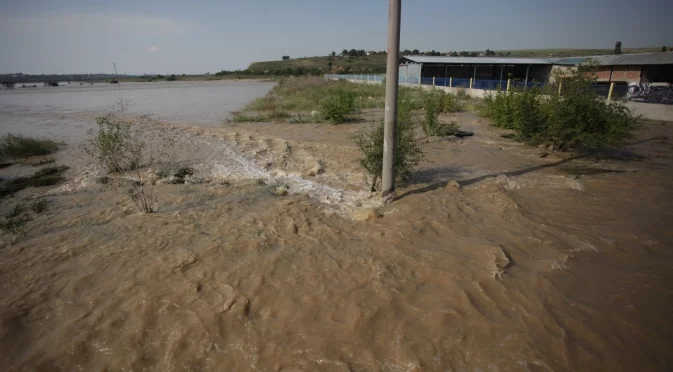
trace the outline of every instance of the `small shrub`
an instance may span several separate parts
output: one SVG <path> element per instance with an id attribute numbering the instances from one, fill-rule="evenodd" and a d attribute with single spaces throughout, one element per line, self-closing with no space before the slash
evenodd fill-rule
<path id="1" fill-rule="evenodd" d="M 509 92 L 499 92 L 486 97 L 483 112 L 495 126 L 516 130 L 516 139 L 533 144 L 551 142 L 552 150 L 579 149 L 588 147 L 592 148 L 615 147 L 622 145 L 625 140 L 631 137 L 637 120 L 623 104 L 616 102 L 607 102 L 596 94 L 591 85 L 595 80 L 596 64 L 590 62 L 580 66 L 568 76 L 556 76 L 557 81 L 563 80 L 563 95 L 558 95 L 558 86 L 549 86 L 545 88 L 513 89 Z"/>
<path id="2" fill-rule="evenodd" d="M 437 100 L 435 97 L 431 97 L 428 101 L 425 108 L 425 118 L 422 127 L 426 136 L 446 136 L 458 134 L 459 128 L 457 122 L 453 121 L 446 123 L 439 122 L 437 114 Z"/>
<path id="3" fill-rule="evenodd" d="M 50 154 L 56 151 L 59 146 L 55 141 L 45 139 L 26 137 L 21 135 L 9 134 L 0 137 L 0 157 L 13 158 L 18 158 L 32 156 L 37 156 Z"/>
<path id="4" fill-rule="evenodd" d="M 416 126 L 412 120 L 411 111 L 408 105 L 400 104 L 398 111 L 397 134 L 396 163 L 395 161 L 396 177 L 405 180 L 410 178 L 412 170 L 423 160 L 424 156 L 422 149 L 421 140 L 416 137 Z M 356 143 L 363 157 L 360 161 L 361 165 L 372 178 L 372 192 L 377 189 L 382 172 L 384 132 L 384 122 L 381 121 L 368 132 L 362 132 L 355 136 Z"/>
<path id="5" fill-rule="evenodd" d="M 425 110 L 425 119 L 422 126 L 423 130 L 427 136 L 431 136 L 435 134 L 437 128 L 438 122 L 437 114 L 436 103 L 434 99 L 429 99 L 426 105 Z"/>
<path id="6" fill-rule="evenodd" d="M 456 94 L 457 98 L 463 100 L 469 99 L 471 98 L 468 94 L 465 88 L 458 88 Z"/>
<path id="7" fill-rule="evenodd" d="M 119 84 L 119 81 L 115 79 L 113 79 L 108 82 L 111 84 Z"/>
<path id="8" fill-rule="evenodd" d="M 169 75 L 171 76 L 166 77 L 166 81 L 175 81 L 177 80 L 177 76 L 174 74 Z"/>
<path id="9" fill-rule="evenodd" d="M 355 111 L 355 99 L 356 95 L 351 91 L 344 89 L 334 89 L 329 92 L 329 95 L 320 103 L 320 111 L 325 119 L 333 123 L 341 123 L 345 122 L 348 115 Z"/>
<path id="10" fill-rule="evenodd" d="M 106 181 L 131 200 L 142 213 L 151 213 L 156 211 L 159 187 L 151 172 L 140 172 L 141 167 L 150 167 L 158 163 L 168 163 L 175 150 L 175 142 L 163 132 L 143 131 L 142 126 L 154 121 L 146 115 L 136 121 L 129 120 L 115 114 L 110 114 L 97 118 L 98 131 L 89 131 L 89 141 L 82 149 L 93 158 L 95 163 L 112 173 L 119 175 L 119 177 L 110 178 Z"/>
<path id="11" fill-rule="evenodd" d="M 49 81 L 44 83 L 46 87 L 57 87 L 59 86 L 58 82 L 54 81 Z"/>

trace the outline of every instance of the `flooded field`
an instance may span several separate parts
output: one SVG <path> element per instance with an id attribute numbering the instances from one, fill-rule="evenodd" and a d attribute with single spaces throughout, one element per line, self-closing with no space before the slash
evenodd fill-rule
<path id="1" fill-rule="evenodd" d="M 59 163 L 71 165 L 66 182 L 54 188 L 27 190 L 1 201 L 0 212 L 9 213 L 22 198 L 36 194 L 49 201 L 48 210 L 26 224 L 21 234 L 3 234 L 0 245 L 0 364 L 9 371 L 91 370 L 176 371 L 665 371 L 673 369 L 673 269 L 673 148 L 671 123 L 647 122 L 626 150 L 596 157 L 548 154 L 507 139 L 469 111 L 450 115 L 475 136 L 463 139 L 430 137 L 426 146 L 427 158 L 410 182 L 400 186 L 396 202 L 383 206 L 369 191 L 351 136 L 371 123 L 330 124 L 218 124 L 232 101 L 226 97 L 201 102 L 201 116 L 182 112 L 178 101 L 146 106 L 142 88 L 125 92 L 136 104 L 134 115 L 148 111 L 169 122 L 160 126 L 180 140 L 176 164 L 193 167 L 201 182 L 162 187 L 158 213 L 142 215 L 119 193 L 100 183 L 78 146 L 99 111 L 112 104 L 117 92 L 77 107 L 78 100 L 55 93 L 0 93 L 1 132 L 30 132 L 35 125 L 67 143 L 56 156 Z M 252 96 L 263 95 L 270 84 L 244 88 Z M 383 115 L 377 110 L 362 113 L 369 123 Z M 30 94 L 51 94 L 32 106 Z M 273 192 L 279 184 L 287 189 L 287 194 Z M 221 90 L 213 83 L 203 90 Z"/>

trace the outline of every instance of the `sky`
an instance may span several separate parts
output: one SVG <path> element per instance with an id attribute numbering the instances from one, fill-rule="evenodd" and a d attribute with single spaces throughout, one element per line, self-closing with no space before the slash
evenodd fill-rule
<path id="1" fill-rule="evenodd" d="M 111 73 L 115 62 L 120 73 L 203 73 L 246 68 L 251 62 L 280 59 L 284 55 L 295 57 L 322 55 L 347 49 L 385 50 L 387 45 L 388 0 L 104 0 L 0 0 L 0 73 Z M 673 0 L 568 0 L 560 1 L 538 0 L 402 0 L 401 49 L 460 51 L 553 48 L 612 48 L 617 40 L 622 41 L 623 48 L 673 46 Z"/>

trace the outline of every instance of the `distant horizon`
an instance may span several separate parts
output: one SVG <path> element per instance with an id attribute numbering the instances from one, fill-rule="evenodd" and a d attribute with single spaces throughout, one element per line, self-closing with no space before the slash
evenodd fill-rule
<path id="1" fill-rule="evenodd" d="M 43 75 L 115 75 L 114 71 L 110 72 L 74 72 L 52 73 L 48 72 L 28 73 L 22 71 L 16 72 L 0 72 L 0 75 L 14 75 L 19 74 L 36 76 Z M 491 49 L 495 52 L 518 52 L 547 50 L 554 51 L 572 51 L 595 50 L 608 50 L 612 48 L 598 48 L 541 48 L 519 49 Z M 167 73 L 161 72 L 118 72 L 118 75 L 131 76 L 156 75 L 204 75 L 208 73 L 213 74 L 223 70 L 209 71 L 193 73 L 181 72 L 171 72 Z M 622 46 L 624 52 L 621 54 L 633 54 L 662 53 L 657 51 L 634 53 L 627 53 L 630 48 Z M 277 59 L 254 61 L 249 63 L 262 62 L 270 62 L 281 61 L 282 57 Z M 302 56 L 294 57 L 290 56 L 290 59 L 313 58 L 323 56 Z M 631 47 L 631 49 L 655 49 L 658 47 Z M 673 52 L 673 42 L 669 45 L 661 45 L 669 48 L 667 52 Z M 485 50 L 474 50 L 467 49 L 459 51 L 475 52 L 484 52 Z M 339 50 L 334 50 L 338 56 L 343 51 L 343 47 Z M 401 48 L 400 51 L 409 50 L 414 50 L 410 48 Z M 447 53 L 448 51 L 433 49 L 442 53 Z M 420 50 L 421 53 L 428 52 L 431 50 Z M 379 50 L 370 49 L 366 51 L 383 51 Z M 249 65 L 244 68 L 238 70 L 245 70 Z M 357 50 L 359 48 L 349 48 Z M 122 66 L 117 65 L 118 69 Z M 235 70 L 225 70 L 228 71 L 237 71 Z M 513 58 L 517 56 L 508 56 Z M 540 59 L 545 57 L 536 57 Z M 452 51 L 458 51 L 460 50 L 449 50 Z"/>

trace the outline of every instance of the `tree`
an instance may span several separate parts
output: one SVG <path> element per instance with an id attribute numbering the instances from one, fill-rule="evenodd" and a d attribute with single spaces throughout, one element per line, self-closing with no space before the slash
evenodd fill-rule
<path id="1" fill-rule="evenodd" d="M 414 49 L 411 53 L 414 55 L 419 55 L 420 53 L 421 52 L 417 49 Z"/>
<path id="2" fill-rule="evenodd" d="M 402 55 L 410 55 L 413 53 L 410 50 L 406 49 L 402 51 Z"/>
<path id="3" fill-rule="evenodd" d="M 349 53 L 350 52 L 346 49 L 344 49 L 341 54 L 342 55 L 348 55 Z"/>
<path id="4" fill-rule="evenodd" d="M 331 56 L 331 57 L 335 57 L 336 56 L 336 52 L 334 51 L 332 51 Z"/>
<path id="5" fill-rule="evenodd" d="M 450 56 L 454 57 L 458 57 L 459 56 L 458 52 L 454 51 L 453 50 L 450 54 Z"/>
<path id="6" fill-rule="evenodd" d="M 357 53 L 358 56 L 364 56 L 366 55 L 366 51 L 364 50 L 358 50 Z"/>
<path id="7" fill-rule="evenodd" d="M 282 60 L 289 60 L 290 58 L 290 57 L 286 55 L 282 57 Z"/>
<path id="8" fill-rule="evenodd" d="M 351 49 L 348 53 L 349 56 L 356 56 L 358 55 L 358 51 L 354 49 Z"/>
<path id="9" fill-rule="evenodd" d="M 661 52 L 667 52 L 667 47 L 666 46 L 662 46 Z"/>
<path id="10" fill-rule="evenodd" d="M 622 49 L 621 51 L 622 43 L 621 41 L 617 41 L 615 45 L 614 52 L 615 56 L 616 55 L 622 54 Z"/>

